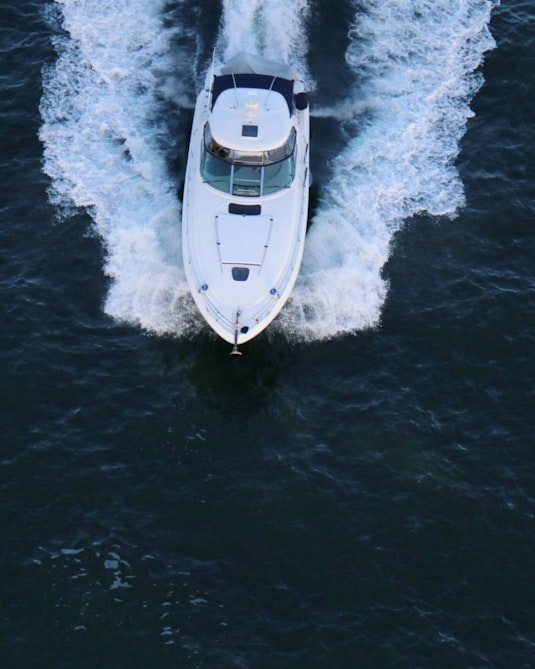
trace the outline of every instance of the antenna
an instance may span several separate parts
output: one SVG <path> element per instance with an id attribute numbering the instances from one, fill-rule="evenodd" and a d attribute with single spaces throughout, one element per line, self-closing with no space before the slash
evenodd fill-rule
<path id="1" fill-rule="evenodd" d="M 208 109 L 210 109 L 212 105 L 213 90 L 214 78 L 214 72 L 215 52 L 215 48 L 214 46 L 212 57 L 211 67 L 210 74 L 210 85 L 209 92 Z"/>
<path id="2" fill-rule="evenodd" d="M 236 98 L 236 108 L 238 107 L 239 103 L 239 101 L 237 91 L 237 86 L 235 78 L 234 73 L 231 73 L 232 79 L 233 81 L 233 85 Z"/>
<path id="3" fill-rule="evenodd" d="M 265 101 L 265 109 L 268 110 L 267 105 L 267 104 L 269 97 L 274 85 L 277 78 L 276 74 L 273 78 L 268 91 Z"/>

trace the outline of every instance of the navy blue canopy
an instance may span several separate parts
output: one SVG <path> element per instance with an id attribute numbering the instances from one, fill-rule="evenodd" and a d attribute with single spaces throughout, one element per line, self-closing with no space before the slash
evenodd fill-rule
<path id="1" fill-rule="evenodd" d="M 227 74 L 214 77 L 214 82 L 212 92 L 212 107 L 220 94 L 225 90 L 235 88 L 263 89 L 276 91 L 282 95 L 286 101 L 289 109 L 290 115 L 293 113 L 293 90 L 294 84 L 293 80 L 261 74 L 251 73 L 244 73 L 242 74 Z"/>

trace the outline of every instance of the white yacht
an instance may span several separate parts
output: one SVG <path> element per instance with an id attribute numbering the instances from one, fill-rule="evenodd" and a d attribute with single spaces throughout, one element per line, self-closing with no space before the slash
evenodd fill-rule
<path id="1" fill-rule="evenodd" d="M 191 293 L 203 317 L 218 335 L 233 345 L 232 353 L 239 353 L 238 346 L 257 336 L 279 313 L 290 294 L 296 280 L 302 258 L 307 225 L 309 186 L 309 108 L 303 83 L 288 65 L 243 53 L 219 67 L 212 66 L 195 107 L 184 189 L 182 223 L 183 256 L 186 276 Z"/>

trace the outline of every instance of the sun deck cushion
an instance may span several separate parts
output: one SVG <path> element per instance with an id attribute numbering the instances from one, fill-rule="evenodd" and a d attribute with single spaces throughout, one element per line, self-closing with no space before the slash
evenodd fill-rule
<path id="1" fill-rule="evenodd" d="M 236 203 L 229 203 L 228 207 L 228 211 L 230 214 L 251 215 L 261 215 L 261 205 L 247 205 Z"/>
<path id="2" fill-rule="evenodd" d="M 268 245 L 271 229 L 271 217 L 264 215 L 255 215 L 251 216 L 230 214 L 220 214 L 216 217 L 217 239 L 221 263 L 237 265 L 261 265 Z"/>

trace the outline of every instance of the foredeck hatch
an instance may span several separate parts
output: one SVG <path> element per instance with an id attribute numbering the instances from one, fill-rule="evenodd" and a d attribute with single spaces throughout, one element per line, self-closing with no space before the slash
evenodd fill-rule
<path id="1" fill-rule="evenodd" d="M 269 242 L 272 222 L 271 217 L 266 215 L 246 216 L 230 214 L 219 214 L 216 218 L 216 235 L 220 260 L 221 264 L 246 265 L 261 265 Z"/>

